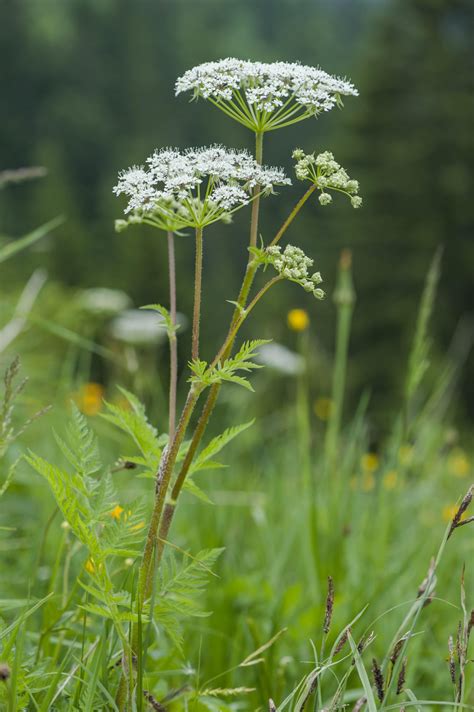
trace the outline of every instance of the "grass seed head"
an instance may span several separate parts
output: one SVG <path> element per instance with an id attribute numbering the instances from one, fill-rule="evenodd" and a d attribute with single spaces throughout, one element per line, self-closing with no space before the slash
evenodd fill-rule
<path id="1" fill-rule="evenodd" d="M 449 636 L 448 642 L 449 660 L 449 670 L 452 683 L 456 685 L 456 670 L 454 658 L 454 646 L 453 637 Z"/>
<path id="2" fill-rule="evenodd" d="M 399 656 L 404 644 L 406 640 L 406 636 L 403 636 L 403 637 L 399 639 L 393 648 L 390 659 L 392 665 L 396 665 L 395 664 Z"/>
<path id="3" fill-rule="evenodd" d="M 336 646 L 334 650 L 334 655 L 337 655 L 343 648 L 347 641 L 348 637 L 348 634 L 352 631 L 349 627 L 344 630 L 344 631 L 341 636 L 339 641 Z"/>
<path id="4" fill-rule="evenodd" d="M 403 661 L 400 672 L 398 677 L 397 684 L 396 694 L 398 695 L 399 694 L 403 691 L 406 679 L 407 658 L 406 657 Z"/>
<path id="5" fill-rule="evenodd" d="M 332 576 L 328 576 L 328 589 L 326 601 L 325 616 L 323 628 L 323 631 L 326 635 L 329 631 L 330 627 L 333 613 L 334 597 L 334 586 Z"/>
<path id="6" fill-rule="evenodd" d="M 452 520 L 448 536 L 448 540 L 456 528 L 474 520 L 474 517 L 461 521 L 464 514 L 467 510 L 471 503 L 474 495 L 474 485 L 471 485 L 469 489 L 461 502 L 459 507 Z"/>
<path id="7" fill-rule="evenodd" d="M 158 712 L 166 712 L 166 708 L 159 702 L 157 701 L 149 691 L 145 690 L 144 689 L 143 694 L 144 696 L 147 701 L 152 709 L 157 711 Z"/>
<path id="8" fill-rule="evenodd" d="M 378 699 L 381 703 L 384 698 L 384 679 L 382 671 L 376 659 L 374 657 L 372 660 L 372 671 L 375 685 Z"/>

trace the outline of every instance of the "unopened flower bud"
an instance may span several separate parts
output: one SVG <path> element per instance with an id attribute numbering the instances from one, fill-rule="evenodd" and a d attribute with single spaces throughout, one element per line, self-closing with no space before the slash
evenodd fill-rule
<path id="1" fill-rule="evenodd" d="M 330 204 L 332 202 L 332 198 L 330 194 L 322 192 L 319 197 L 319 201 L 322 206 L 326 206 Z"/>

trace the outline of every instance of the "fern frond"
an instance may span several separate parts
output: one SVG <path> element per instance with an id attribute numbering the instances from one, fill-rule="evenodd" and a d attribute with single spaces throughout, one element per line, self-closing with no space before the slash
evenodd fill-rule
<path id="1" fill-rule="evenodd" d="M 146 508 L 143 499 L 137 499 L 126 506 L 118 517 L 113 517 L 111 508 L 106 512 L 103 520 L 103 528 L 101 536 L 101 540 L 105 555 L 111 555 L 123 557 L 127 557 L 136 555 L 138 547 L 141 547 L 146 532 L 145 519 Z"/>
<path id="2" fill-rule="evenodd" d="M 166 632 L 177 646 L 181 648 L 181 629 L 180 624 L 183 618 L 191 616 L 198 617 L 209 615 L 201 609 L 198 599 L 205 588 L 209 574 L 214 575 L 212 569 L 223 549 L 221 548 L 204 550 L 198 553 L 189 564 L 178 567 L 173 555 L 169 555 L 164 564 L 161 580 L 155 600 L 154 612 L 158 625 L 161 625 Z"/>
<path id="3" fill-rule="evenodd" d="M 115 623 L 138 623 L 138 615 L 132 611 L 115 611 L 105 605 L 104 606 L 88 603 L 90 604 L 83 604 L 79 606 L 81 609 L 94 615 L 111 620 Z M 144 617 L 142 615 L 142 621 L 144 621 Z"/>
<path id="4" fill-rule="evenodd" d="M 51 489 L 57 504 L 65 519 L 69 524 L 75 535 L 88 549 L 90 553 L 98 558 L 102 558 L 102 550 L 98 539 L 91 525 L 92 513 L 86 496 L 81 497 L 77 485 L 79 479 L 56 467 L 31 451 L 25 459 L 37 472 L 45 478 Z"/>
<path id="5" fill-rule="evenodd" d="M 98 522 L 108 521 L 110 514 L 117 505 L 119 499 L 117 490 L 115 486 L 113 478 L 110 472 L 105 472 L 98 481 L 98 484 L 94 492 L 91 502 L 94 520 Z"/>
<path id="6" fill-rule="evenodd" d="M 72 414 L 66 430 L 66 440 L 64 440 L 54 431 L 54 437 L 63 454 L 79 477 L 89 486 L 95 487 L 97 482 L 89 477 L 101 468 L 97 439 L 93 431 L 89 428 L 87 420 L 74 403 L 72 403 Z"/>
<path id="7" fill-rule="evenodd" d="M 149 469 L 153 471 L 158 466 L 162 451 L 163 439 L 158 437 L 158 432 L 150 423 L 146 415 L 145 408 L 135 396 L 124 389 L 120 388 L 121 393 L 126 399 L 130 407 L 125 408 L 106 402 L 108 413 L 102 414 L 103 418 L 117 427 L 131 437 L 142 456 L 144 462 Z M 127 457 L 126 459 L 133 460 Z"/>

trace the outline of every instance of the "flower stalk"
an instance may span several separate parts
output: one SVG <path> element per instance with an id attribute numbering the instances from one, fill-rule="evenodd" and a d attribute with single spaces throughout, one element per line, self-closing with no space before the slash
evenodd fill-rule
<path id="1" fill-rule="evenodd" d="M 174 436 L 176 421 L 177 381 L 177 369 L 178 365 L 177 342 L 176 331 L 177 319 L 176 296 L 176 275 L 175 254 L 174 235 L 172 231 L 167 231 L 168 257 L 169 279 L 170 313 L 170 318 L 173 328 L 169 334 L 170 365 L 169 404 L 169 427 L 168 429 L 170 441 Z"/>
<path id="2" fill-rule="evenodd" d="M 200 326 L 201 304 L 202 278 L 203 250 L 203 228 L 197 227 L 195 231 L 195 268 L 194 291 L 193 321 L 192 330 L 192 359 L 195 360 L 199 358 L 199 338 Z"/>

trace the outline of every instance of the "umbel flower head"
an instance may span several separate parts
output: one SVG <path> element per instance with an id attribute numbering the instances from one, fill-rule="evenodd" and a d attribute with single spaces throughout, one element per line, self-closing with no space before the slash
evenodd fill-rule
<path id="1" fill-rule="evenodd" d="M 302 249 L 291 245 L 287 245 L 282 254 L 280 245 L 268 246 L 265 251 L 267 263 L 270 263 L 280 275 L 283 278 L 296 283 L 303 287 L 305 291 L 310 292 L 318 299 L 323 299 L 325 295 L 323 290 L 319 286 L 323 281 L 320 273 L 316 272 L 311 275 L 309 271 L 313 265 L 314 261 L 305 254 Z"/>
<path id="2" fill-rule="evenodd" d="M 295 171 L 296 177 L 300 180 L 308 180 L 316 185 L 321 192 L 319 198 L 319 202 L 324 206 L 332 203 L 332 196 L 326 191 L 331 190 L 343 193 L 349 197 L 354 208 L 359 208 L 362 204 L 362 198 L 358 195 L 359 189 L 359 184 L 357 180 L 351 179 L 344 168 L 334 160 L 334 156 L 331 152 L 327 151 L 317 155 L 313 154 L 305 154 L 302 149 L 295 149 L 292 155 L 297 162 L 295 166 Z"/>
<path id="3" fill-rule="evenodd" d="M 246 151 L 239 151 L 216 145 L 211 147 L 188 149 L 182 152 L 177 149 L 164 149 L 157 151 L 147 159 L 147 167 L 133 167 L 120 173 L 118 183 L 113 190 L 116 195 L 124 194 L 130 199 L 124 213 L 131 214 L 133 222 L 145 222 L 153 224 L 171 222 L 176 229 L 184 227 L 203 227 L 219 220 L 228 220 L 230 215 L 247 204 L 255 197 L 254 188 L 259 187 L 258 193 L 271 194 L 276 185 L 292 184 L 281 169 L 262 166 Z"/>
<path id="4" fill-rule="evenodd" d="M 230 117 L 256 132 L 264 132 L 284 127 L 331 109 L 336 105 L 342 105 L 341 97 L 349 95 L 357 96 L 358 92 L 349 81 L 331 75 L 319 68 L 293 63 L 282 62 L 268 63 L 246 61 L 232 58 L 201 64 L 187 71 L 177 81 L 175 87 L 176 95 L 186 91 L 193 91 L 193 98 L 202 97 L 210 101 Z"/>

